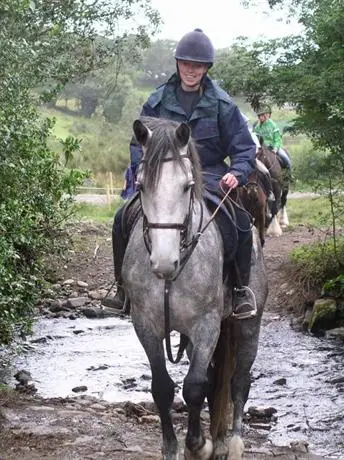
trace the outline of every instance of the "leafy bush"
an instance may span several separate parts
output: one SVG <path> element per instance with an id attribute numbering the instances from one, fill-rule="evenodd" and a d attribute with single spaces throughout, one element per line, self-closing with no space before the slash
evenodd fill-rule
<path id="1" fill-rule="evenodd" d="M 344 274 L 339 274 L 336 278 L 332 279 L 329 280 L 324 283 L 322 290 L 322 295 L 324 296 L 328 296 L 336 298 L 344 298 Z"/>
<path id="2" fill-rule="evenodd" d="M 306 292 L 313 288 L 320 289 L 327 279 L 334 278 L 344 270 L 344 237 L 340 237 L 335 240 L 331 239 L 324 242 L 317 242 L 310 245 L 298 247 L 292 251 L 291 256 L 293 275 L 295 282 L 303 287 Z"/>
<path id="3" fill-rule="evenodd" d="M 47 253 L 51 253 L 58 249 L 56 237 L 62 223 L 68 214 L 69 195 L 74 193 L 74 188 L 82 182 L 86 174 L 73 170 L 64 169 L 60 163 L 58 155 L 49 150 L 47 142 L 53 124 L 49 119 L 40 120 L 28 93 L 21 89 L 14 102 L 12 94 L 13 85 L 8 92 L 1 91 L 0 128 L 0 263 L 0 343 L 5 343 L 11 340 L 13 328 L 18 324 L 30 324 L 30 316 L 37 296 L 42 286 L 42 256 Z M 78 148 L 78 143 L 69 138 L 61 145 L 67 158 Z"/>

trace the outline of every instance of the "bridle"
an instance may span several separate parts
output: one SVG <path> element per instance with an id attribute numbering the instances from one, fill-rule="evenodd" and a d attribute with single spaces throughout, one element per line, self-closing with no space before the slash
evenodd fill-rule
<path id="1" fill-rule="evenodd" d="M 194 208 L 194 179 L 187 184 L 190 189 L 190 198 L 188 212 L 183 223 L 160 223 L 150 222 L 145 214 L 144 215 L 141 197 L 142 189 L 142 184 L 137 181 L 137 190 L 141 193 L 139 194 L 143 218 L 143 237 L 146 248 L 149 254 L 151 254 L 151 240 L 149 232 L 150 229 L 174 229 L 180 231 L 180 252 L 183 253 L 189 247 L 193 246 L 193 241 L 199 233 L 203 222 L 203 209 L 201 206 L 201 216 L 198 229 L 195 235 L 192 237 L 190 242 L 188 242 L 188 231 L 191 227 L 192 221 L 192 215 Z M 166 158 L 161 161 L 165 163 L 175 160 L 172 158 Z M 180 157 L 190 159 L 189 154 L 181 154 Z M 181 270 L 178 271 L 174 279 L 176 279 Z M 143 159 L 140 163 L 141 165 L 146 161 Z M 186 262 L 184 264 L 180 264 L 182 267 Z"/>

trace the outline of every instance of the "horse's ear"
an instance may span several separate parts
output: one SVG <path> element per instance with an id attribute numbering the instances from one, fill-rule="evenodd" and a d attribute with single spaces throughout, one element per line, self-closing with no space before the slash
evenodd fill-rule
<path id="1" fill-rule="evenodd" d="M 191 132 L 190 128 L 189 127 L 186 123 L 181 123 L 176 130 L 176 136 L 178 143 L 180 146 L 181 147 L 185 147 L 188 143 L 190 138 Z"/>
<path id="2" fill-rule="evenodd" d="M 260 136 L 258 137 L 261 148 L 262 147 L 264 143 L 264 140 L 263 136 Z"/>
<path id="3" fill-rule="evenodd" d="M 141 120 L 138 119 L 134 121 L 133 126 L 133 130 L 136 138 L 139 143 L 143 146 L 145 146 L 150 136 L 150 132 L 148 128 L 143 124 Z"/>

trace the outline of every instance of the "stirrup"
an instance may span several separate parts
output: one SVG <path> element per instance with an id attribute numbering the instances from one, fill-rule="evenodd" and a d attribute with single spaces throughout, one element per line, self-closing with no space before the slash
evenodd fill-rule
<path id="1" fill-rule="evenodd" d="M 231 317 L 238 320 L 248 319 L 256 316 L 257 314 L 257 307 L 255 295 L 251 289 L 247 286 L 244 286 L 240 288 L 234 288 L 234 297 L 236 293 L 249 294 L 250 298 L 251 296 L 253 306 L 253 310 L 246 312 L 239 313 L 235 313 L 235 311 L 232 312 Z"/>

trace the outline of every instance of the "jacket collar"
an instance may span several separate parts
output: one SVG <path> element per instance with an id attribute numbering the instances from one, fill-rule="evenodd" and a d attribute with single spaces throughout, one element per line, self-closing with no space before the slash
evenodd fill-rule
<path id="1" fill-rule="evenodd" d="M 206 74 L 203 80 L 203 93 L 189 120 L 189 121 L 218 114 L 218 107 L 216 93 L 211 79 Z M 162 105 L 168 110 L 185 116 L 185 112 L 179 104 L 176 97 L 176 90 L 178 85 L 180 85 L 180 77 L 175 72 L 168 81 L 167 81 L 162 99 Z"/>

